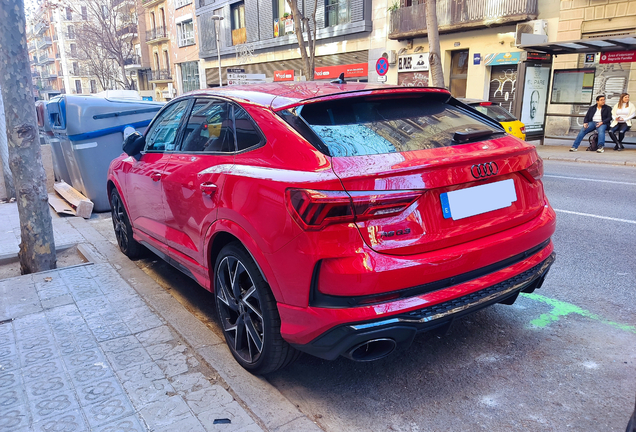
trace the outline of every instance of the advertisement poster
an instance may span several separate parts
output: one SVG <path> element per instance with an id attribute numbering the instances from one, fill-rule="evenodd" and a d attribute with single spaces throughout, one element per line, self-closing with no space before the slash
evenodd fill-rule
<path id="1" fill-rule="evenodd" d="M 403 55 L 398 58 L 398 72 L 404 72 L 429 71 L 429 55 L 428 51 L 423 53 L 417 54 Z"/>
<path id="2" fill-rule="evenodd" d="M 581 104 L 590 105 L 592 102 L 592 96 L 594 85 L 594 81 L 596 69 L 568 69 L 564 70 L 556 70 L 553 77 L 551 103 L 556 104 Z"/>
<path id="3" fill-rule="evenodd" d="M 547 103 L 550 68 L 538 66 L 528 65 L 526 69 L 524 85 L 524 95 L 522 105 L 521 120 L 525 125 L 527 132 L 539 132 L 543 131 Z"/>

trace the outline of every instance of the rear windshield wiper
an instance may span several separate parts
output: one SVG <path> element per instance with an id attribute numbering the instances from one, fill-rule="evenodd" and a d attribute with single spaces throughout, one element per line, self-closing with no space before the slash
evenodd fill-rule
<path id="1" fill-rule="evenodd" d="M 473 129 L 475 130 L 456 131 L 453 136 L 453 141 L 459 144 L 467 143 L 472 141 L 476 141 L 493 135 L 504 133 L 501 131 L 495 131 L 488 129 Z"/>

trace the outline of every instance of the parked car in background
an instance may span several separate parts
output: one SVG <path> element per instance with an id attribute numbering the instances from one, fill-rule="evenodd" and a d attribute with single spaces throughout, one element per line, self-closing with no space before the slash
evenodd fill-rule
<path id="1" fill-rule="evenodd" d="M 157 115 L 143 135 L 133 134 L 123 143 L 126 153 L 113 161 L 108 172 L 108 187 L 116 236 L 122 252 L 134 259 L 145 246 L 214 293 L 219 320 L 231 353 L 242 366 L 254 373 L 267 373 L 285 366 L 301 351 L 329 360 L 342 355 L 355 361 L 371 361 L 388 355 L 398 346 L 409 346 L 416 333 L 450 325 L 454 319 L 496 303 L 512 304 L 520 293 L 540 288 L 555 257 L 551 237 L 555 228 L 555 214 L 542 190 L 543 164 L 534 147 L 507 135 L 499 123 L 457 101 L 444 89 L 305 82 L 242 86 L 193 92 L 170 101 Z"/>
<path id="2" fill-rule="evenodd" d="M 460 99 L 461 101 L 474 108 L 480 112 L 501 123 L 505 130 L 512 135 L 524 140 L 526 139 L 525 125 L 504 108 L 497 104 L 492 102 L 472 99 Z"/>

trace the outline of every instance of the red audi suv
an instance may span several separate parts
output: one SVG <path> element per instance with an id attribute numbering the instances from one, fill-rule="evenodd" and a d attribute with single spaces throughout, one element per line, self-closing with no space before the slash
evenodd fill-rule
<path id="1" fill-rule="evenodd" d="M 232 354 L 241 365 L 253 373 L 267 373 L 287 365 L 302 351 L 329 360 L 342 355 L 359 362 L 385 357 L 397 347 L 407 347 L 417 333 L 449 325 L 454 319 L 495 303 L 512 304 L 520 292 L 531 292 L 541 286 L 554 258 L 552 239 L 556 217 L 546 198 L 541 180 L 544 167 L 534 147 L 506 133 L 498 123 L 451 97 L 446 89 L 307 82 L 243 86 L 189 93 L 168 103 L 157 115 L 143 136 L 134 133 L 124 141 L 125 153 L 111 163 L 108 178 L 114 228 L 121 251 L 133 259 L 146 247 L 214 293 L 219 321 Z"/>

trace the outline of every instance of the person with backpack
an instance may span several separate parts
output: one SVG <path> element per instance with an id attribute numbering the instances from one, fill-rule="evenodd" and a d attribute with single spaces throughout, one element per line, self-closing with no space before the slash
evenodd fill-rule
<path id="1" fill-rule="evenodd" d="M 612 110 L 609 106 L 605 105 L 605 95 L 599 95 L 595 98 L 597 103 L 589 108 L 584 119 L 584 124 L 573 144 L 572 148 L 570 148 L 570 152 L 576 152 L 581 142 L 586 135 L 594 130 L 598 130 L 598 144 L 597 153 L 604 153 L 605 133 L 611 122 L 612 118 Z"/>
<path id="2" fill-rule="evenodd" d="M 615 144 L 614 150 L 620 151 L 624 149 L 622 142 L 626 133 L 631 127 L 632 123 L 631 119 L 636 116 L 636 107 L 629 100 L 630 96 L 626 92 L 620 95 L 618 104 L 612 109 L 612 118 L 611 129 L 609 132 L 610 137 Z M 618 132 L 618 138 L 616 135 Z"/>

